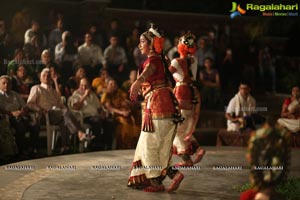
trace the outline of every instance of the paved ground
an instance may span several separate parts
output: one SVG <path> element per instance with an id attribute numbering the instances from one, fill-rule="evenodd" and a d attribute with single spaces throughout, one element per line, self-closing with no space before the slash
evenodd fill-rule
<path id="1" fill-rule="evenodd" d="M 28 200 L 45 199 L 49 200 L 60 199 L 65 199 L 74 200 L 81 199 L 102 200 L 117 199 L 124 200 L 128 199 L 159 200 L 163 199 L 176 200 L 200 199 L 203 200 L 233 200 L 239 198 L 239 194 L 233 187 L 248 182 L 248 178 L 249 168 L 245 158 L 246 148 L 223 147 L 221 148 L 213 147 L 206 147 L 207 151 L 206 155 L 200 164 L 193 170 L 184 170 L 185 178 L 178 191 L 172 194 L 164 193 L 146 193 L 128 188 L 126 185 L 130 166 L 133 156 L 135 150 L 109 151 L 105 151 L 70 155 L 66 156 L 52 157 L 15 163 L 0 167 L 0 200 Z M 300 149 L 292 151 L 292 160 L 290 176 L 296 176 L 300 177 Z M 231 166 L 236 167 L 241 166 L 244 170 L 213 170 L 214 166 Z M 111 167 L 111 169 L 100 169 L 101 166 Z M 169 185 L 170 181 L 166 179 L 165 186 Z M 174 161 L 179 160 L 175 156 Z"/>

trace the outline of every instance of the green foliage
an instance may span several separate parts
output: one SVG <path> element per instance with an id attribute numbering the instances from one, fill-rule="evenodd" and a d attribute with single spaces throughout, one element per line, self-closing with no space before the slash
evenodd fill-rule
<path id="1" fill-rule="evenodd" d="M 240 185 L 232 187 L 236 190 L 236 191 L 241 192 L 248 190 L 252 188 L 252 185 L 250 183 L 246 183 L 246 184 L 240 186 Z"/>
<path id="2" fill-rule="evenodd" d="M 285 197 L 286 200 L 295 200 L 299 199 L 300 195 L 300 178 L 291 178 L 293 179 L 288 179 L 287 181 L 282 183 L 277 186 L 276 191 L 277 192 L 284 197 Z M 247 183 L 241 186 L 235 186 L 234 189 L 239 192 L 242 192 L 252 188 L 251 184 L 249 183 Z"/>
<path id="3" fill-rule="evenodd" d="M 286 197 L 287 200 L 295 200 L 300 198 L 300 178 L 293 178 L 295 179 L 290 179 L 286 182 L 285 183 L 281 183 L 277 188 L 277 192 L 281 194 L 282 196 Z"/>

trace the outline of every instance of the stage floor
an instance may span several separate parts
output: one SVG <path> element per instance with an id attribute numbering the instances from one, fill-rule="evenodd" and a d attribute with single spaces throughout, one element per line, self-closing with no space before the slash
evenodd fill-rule
<path id="1" fill-rule="evenodd" d="M 135 150 L 103 151 L 45 158 L 9 164 L 0 167 L 0 200 L 34 200 L 39 199 L 52 200 L 56 199 L 81 200 L 85 199 L 94 200 L 109 200 L 113 199 L 126 200 L 133 200 L 137 199 L 150 200 L 160 200 L 164 199 L 177 200 L 188 200 L 192 199 L 211 200 L 232 200 L 239 199 L 239 193 L 234 187 L 248 182 L 249 168 L 245 156 L 247 149 L 236 147 L 204 147 L 207 151 L 205 157 L 195 168 L 187 170 L 182 170 L 185 177 L 179 189 L 175 192 L 170 194 L 165 192 L 157 193 L 147 193 L 127 187 L 127 182 L 129 170 Z M 291 167 L 289 177 L 300 177 L 300 149 L 293 149 Z M 166 187 L 171 183 L 167 177 L 164 183 Z M 173 156 L 173 162 L 179 161 L 178 156 Z M 224 166 L 231 167 L 225 170 Z"/>

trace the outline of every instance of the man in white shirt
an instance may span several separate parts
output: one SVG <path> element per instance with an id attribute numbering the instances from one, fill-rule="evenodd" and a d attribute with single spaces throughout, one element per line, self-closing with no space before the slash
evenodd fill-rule
<path id="1" fill-rule="evenodd" d="M 88 77 L 92 80 L 98 74 L 101 67 L 104 62 L 104 59 L 102 49 L 97 45 L 93 43 L 93 39 L 91 34 L 90 33 L 86 33 L 85 36 L 85 43 L 78 47 L 79 60 L 82 66 L 85 66 L 87 74 Z"/>
<path id="2" fill-rule="evenodd" d="M 110 122 L 104 118 L 106 118 L 106 114 L 101 108 L 100 102 L 96 94 L 92 90 L 91 92 L 91 87 L 89 82 L 87 78 L 82 78 L 80 81 L 79 88 L 73 92 L 72 96 L 69 98 L 68 107 L 74 110 L 81 111 L 83 118 L 83 122 L 90 125 L 92 130 L 93 134 L 97 136 L 97 138 L 95 142 L 102 145 L 106 145 L 107 147 L 111 146 L 109 139 L 111 137 L 112 133 L 105 130 L 112 130 L 107 128 L 112 125 L 113 122 Z"/>
<path id="3" fill-rule="evenodd" d="M 5 114 L 9 116 L 9 121 L 12 128 L 15 129 L 15 135 L 16 143 L 18 148 L 18 152 L 21 156 L 25 150 L 25 133 L 30 131 L 30 153 L 36 153 L 38 144 L 39 130 L 38 126 L 33 122 L 28 114 L 28 109 L 25 102 L 19 94 L 11 90 L 11 83 L 12 85 L 11 78 L 8 76 L 4 75 L 0 77 L 0 113 Z"/>
<path id="4" fill-rule="evenodd" d="M 125 66 L 126 63 L 128 62 L 125 50 L 123 47 L 119 46 L 119 39 L 117 35 L 111 35 L 110 40 L 110 45 L 105 49 L 104 54 L 104 59 L 105 59 L 104 63 L 104 67 L 108 69 L 109 73 L 109 74 L 113 76 L 113 78 L 117 80 L 118 84 L 121 84 L 127 77 Z"/>
<path id="5" fill-rule="evenodd" d="M 62 42 L 58 43 L 55 48 L 55 62 L 59 64 L 60 62 L 61 64 L 63 54 L 66 41 L 65 43 L 66 36 L 72 34 L 68 31 L 64 31 L 62 34 Z"/>
<path id="6" fill-rule="evenodd" d="M 80 125 L 80 124 L 73 115 L 62 102 L 60 97 L 56 90 L 51 87 L 51 77 L 49 68 L 44 68 L 41 73 L 40 80 L 41 84 L 33 86 L 30 91 L 30 94 L 27 101 L 27 105 L 32 109 L 42 114 L 48 112 L 49 112 L 49 116 L 50 120 L 53 124 L 59 124 L 63 131 L 62 142 L 62 146 L 64 149 L 64 145 L 67 147 L 69 141 L 67 139 L 67 133 L 64 131 L 66 126 L 68 128 L 71 134 L 77 133 L 80 141 L 91 139 L 92 138 L 87 138 Z"/>
<path id="7" fill-rule="evenodd" d="M 32 38 L 35 36 L 37 36 L 37 39 L 41 46 L 44 48 L 47 46 L 47 40 L 45 35 L 41 33 L 40 26 L 39 22 L 35 20 L 32 20 L 31 27 L 31 28 L 26 31 L 24 37 L 24 44 L 31 43 Z"/>
<path id="8" fill-rule="evenodd" d="M 254 125 L 250 123 L 251 115 L 255 113 L 256 109 L 256 102 L 254 98 L 250 95 L 250 88 L 248 84 L 246 83 L 240 83 L 239 90 L 239 91 L 230 101 L 228 107 L 227 107 L 225 116 L 227 119 L 227 131 L 238 131 L 242 128 L 247 128 L 245 127 L 253 128 Z"/>

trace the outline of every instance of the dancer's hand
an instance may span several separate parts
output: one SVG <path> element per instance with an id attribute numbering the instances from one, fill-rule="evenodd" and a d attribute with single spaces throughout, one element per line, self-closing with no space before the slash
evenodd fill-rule
<path id="1" fill-rule="evenodd" d="M 136 80 L 131 86 L 129 91 L 130 93 L 130 100 L 135 102 L 136 101 L 137 101 L 139 89 L 140 89 L 140 85 L 141 85 L 140 81 Z"/>

